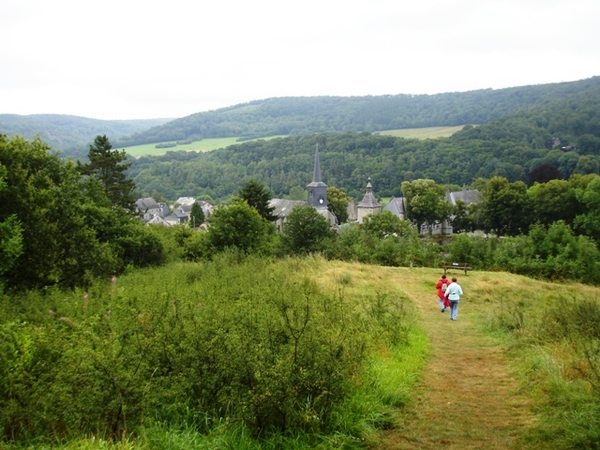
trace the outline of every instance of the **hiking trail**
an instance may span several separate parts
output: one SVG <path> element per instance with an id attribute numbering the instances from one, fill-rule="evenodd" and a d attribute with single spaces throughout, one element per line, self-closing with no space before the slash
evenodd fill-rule
<path id="1" fill-rule="evenodd" d="M 430 355 L 425 364 L 413 401 L 406 409 L 396 429 L 384 432 L 383 438 L 376 449 L 506 449 L 519 447 L 518 437 L 535 422 L 526 393 L 520 391 L 519 384 L 511 372 L 510 359 L 506 349 L 478 329 L 482 314 L 469 304 L 473 294 L 472 287 L 481 281 L 482 275 L 456 276 L 465 293 L 460 301 L 457 321 L 450 321 L 448 309 L 444 314 L 440 312 L 436 294 L 435 284 L 439 278 L 439 273 L 433 276 L 430 285 L 424 286 L 422 271 L 418 277 L 411 281 L 411 271 L 403 270 L 400 289 L 415 303 L 420 315 L 419 322 L 430 339 Z"/>

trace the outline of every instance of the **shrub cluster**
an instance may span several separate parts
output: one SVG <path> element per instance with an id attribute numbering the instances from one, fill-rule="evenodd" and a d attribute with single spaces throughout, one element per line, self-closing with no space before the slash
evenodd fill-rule
<path id="1" fill-rule="evenodd" d="M 561 280 L 574 280 L 589 284 L 600 284 L 600 252 L 592 240 L 583 236 L 575 236 L 570 227 L 560 220 L 548 226 L 536 225 L 532 227 L 528 235 L 503 238 L 460 235 L 454 235 L 448 247 L 449 259 L 468 263 L 473 267 L 480 270 L 502 270 L 532 277 Z"/>
<path id="2" fill-rule="evenodd" d="M 93 285 L 89 290 L 68 294 L 63 291 L 33 292 L 2 301 L 3 318 L 0 324 L 0 433 L 4 439 L 18 440 L 38 436 L 71 437 L 82 433 L 108 437 L 130 436 L 147 423 L 195 423 L 199 428 L 230 422 L 242 423 L 256 433 L 305 431 L 326 432 L 333 428 L 336 407 L 347 397 L 368 356 L 372 344 L 398 342 L 406 314 L 401 301 L 381 296 L 359 311 L 341 295 L 323 295 L 312 281 L 292 276 L 294 260 L 276 264 L 257 259 L 246 259 L 240 264 L 225 255 L 205 264 L 178 264 L 158 269 L 139 270 L 122 278 Z"/>

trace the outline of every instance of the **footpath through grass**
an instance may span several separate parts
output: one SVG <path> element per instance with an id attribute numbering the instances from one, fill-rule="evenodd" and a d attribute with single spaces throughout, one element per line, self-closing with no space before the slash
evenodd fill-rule
<path id="1" fill-rule="evenodd" d="M 429 281 L 424 281 L 422 270 L 401 271 L 398 282 L 410 298 L 414 301 L 421 313 L 421 323 L 431 341 L 431 354 L 412 405 L 407 410 L 402 421 L 396 430 L 388 432 L 382 440 L 382 448 L 397 449 L 436 449 L 440 448 L 457 449 L 506 449 L 516 446 L 520 437 L 535 421 L 530 409 L 530 401 L 520 389 L 519 384 L 514 375 L 507 350 L 480 330 L 482 313 L 488 314 L 490 308 L 499 308 L 498 304 L 474 302 L 475 293 L 486 283 L 494 283 L 493 278 L 502 278 L 502 274 L 483 275 L 474 273 L 457 277 L 465 293 L 460 303 L 457 322 L 449 320 L 449 312 L 441 313 L 437 303 L 434 285 L 440 274 L 433 272 Z"/>

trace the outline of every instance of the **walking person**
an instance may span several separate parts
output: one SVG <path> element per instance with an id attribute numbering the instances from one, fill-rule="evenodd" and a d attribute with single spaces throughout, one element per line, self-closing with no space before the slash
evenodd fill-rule
<path id="1" fill-rule="evenodd" d="M 450 302 L 450 320 L 457 320 L 458 308 L 460 297 L 463 293 L 461 286 L 457 282 L 457 278 L 453 277 L 452 282 L 448 287 L 445 292 L 445 296 Z"/>
<path id="2" fill-rule="evenodd" d="M 447 306 L 449 306 L 445 297 L 445 293 L 447 288 L 450 283 L 445 274 L 443 274 L 440 279 L 437 283 L 436 286 L 439 303 L 440 309 L 442 313 L 446 310 Z"/>

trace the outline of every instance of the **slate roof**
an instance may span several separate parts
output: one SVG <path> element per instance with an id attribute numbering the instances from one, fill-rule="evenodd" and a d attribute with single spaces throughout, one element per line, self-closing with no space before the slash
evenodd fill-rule
<path id="1" fill-rule="evenodd" d="M 322 181 L 322 176 L 321 171 L 319 154 L 318 149 L 318 143 L 316 147 L 314 162 L 313 178 L 311 183 L 306 187 L 324 187 L 328 186 Z"/>
<path id="2" fill-rule="evenodd" d="M 358 208 L 377 208 L 381 207 L 381 206 L 374 195 L 372 191 L 372 185 L 369 178 L 367 185 L 367 190 L 362 200 L 358 205 Z"/>
<path id="3" fill-rule="evenodd" d="M 156 215 L 146 222 L 146 224 L 154 224 L 166 226 L 171 226 L 171 223 L 167 221 L 159 216 Z"/>
<path id="4" fill-rule="evenodd" d="M 404 219 L 406 218 L 406 199 L 403 197 L 393 197 L 387 205 L 383 207 L 383 211 L 389 211 L 393 214 Z"/>
<path id="5" fill-rule="evenodd" d="M 464 189 L 460 191 L 448 192 L 447 191 L 446 198 L 452 205 L 456 205 L 458 199 L 463 202 L 467 205 L 475 203 L 478 203 L 482 201 L 481 195 L 479 191 L 475 189 L 473 190 L 468 190 Z"/>
<path id="6" fill-rule="evenodd" d="M 186 213 L 181 209 L 177 209 L 172 212 L 169 216 L 165 217 L 165 220 L 172 223 L 174 222 L 177 223 L 183 223 L 189 219 L 189 217 L 187 213 Z"/>
<path id="7" fill-rule="evenodd" d="M 142 198 L 137 200 L 136 202 L 136 206 L 139 211 L 143 212 L 154 209 L 160 209 L 160 205 L 151 197 L 147 197 L 149 198 Z"/>
<path id="8" fill-rule="evenodd" d="M 308 203 L 304 201 L 300 201 L 281 199 L 277 199 L 275 198 L 270 200 L 269 206 L 274 208 L 273 215 L 278 217 L 283 218 L 288 216 L 292 209 L 298 206 L 308 206 Z"/>

